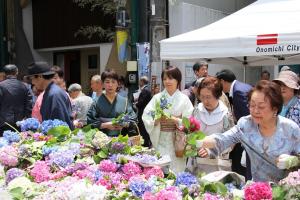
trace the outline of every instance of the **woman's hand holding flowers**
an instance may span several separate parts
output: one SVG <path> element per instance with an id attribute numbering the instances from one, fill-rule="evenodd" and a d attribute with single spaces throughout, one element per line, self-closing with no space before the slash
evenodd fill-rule
<path id="1" fill-rule="evenodd" d="M 104 122 L 106 123 L 102 123 L 100 128 L 103 129 L 116 130 L 120 130 L 123 128 L 119 125 L 115 125 L 111 122 Z"/>

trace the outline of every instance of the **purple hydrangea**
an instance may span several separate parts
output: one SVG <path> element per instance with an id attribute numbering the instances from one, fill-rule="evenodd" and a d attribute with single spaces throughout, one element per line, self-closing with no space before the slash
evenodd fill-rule
<path id="1" fill-rule="evenodd" d="M 69 150 L 73 152 L 74 155 L 76 155 L 80 154 L 80 144 L 78 143 L 70 143 L 69 146 Z"/>
<path id="2" fill-rule="evenodd" d="M 52 128 L 59 126 L 67 126 L 68 128 L 68 124 L 67 123 L 57 119 L 53 119 L 55 120 L 46 120 L 42 122 L 41 126 L 41 130 L 43 134 L 45 134 Z"/>
<path id="3" fill-rule="evenodd" d="M 77 163 L 70 165 L 66 167 L 64 171 L 68 174 L 72 174 L 79 170 L 86 170 L 84 169 L 88 168 L 89 165 L 86 163 Z"/>
<path id="4" fill-rule="evenodd" d="M 48 156 L 50 154 L 58 151 L 60 149 L 56 146 L 43 146 L 42 148 L 42 152 L 44 156 Z"/>
<path id="5" fill-rule="evenodd" d="M 120 142 L 116 142 L 112 144 L 112 147 L 111 147 L 113 151 L 115 151 L 119 152 L 124 150 L 125 145 L 122 143 Z"/>
<path id="6" fill-rule="evenodd" d="M 100 170 L 96 170 L 94 174 L 94 181 L 96 182 L 103 177 L 103 175 L 101 171 Z"/>
<path id="7" fill-rule="evenodd" d="M 195 176 L 188 172 L 180 172 L 182 173 L 178 173 L 178 175 L 177 175 L 175 184 L 176 186 L 180 185 L 191 186 L 193 184 L 197 184 L 198 182 L 197 178 Z"/>
<path id="8" fill-rule="evenodd" d="M 19 134 L 15 132 L 8 130 L 6 131 L 4 131 L 3 134 L 3 138 L 5 138 L 9 143 L 18 142 L 19 142 L 21 138 Z"/>
<path id="9" fill-rule="evenodd" d="M 20 126 L 22 132 L 32 130 L 30 131 L 35 131 L 39 129 L 40 125 L 39 121 L 35 118 L 30 118 L 26 119 L 22 121 L 21 121 L 16 125 Z"/>
<path id="10" fill-rule="evenodd" d="M 75 156 L 72 151 L 68 150 L 66 151 L 62 151 L 54 152 L 49 155 L 51 165 L 56 165 L 64 168 L 73 163 L 74 162 L 74 158 Z"/>
<path id="11" fill-rule="evenodd" d="M 31 157 L 32 155 L 32 153 L 30 149 L 28 144 L 24 144 L 20 145 L 20 147 L 18 148 L 18 152 L 21 157 Z"/>
<path id="12" fill-rule="evenodd" d="M 18 177 L 24 176 L 25 175 L 25 171 L 22 170 L 17 168 L 13 168 L 9 169 L 6 173 L 6 182 L 7 184 L 14 179 Z"/>
<path id="13" fill-rule="evenodd" d="M 137 154 L 132 157 L 142 163 L 147 163 L 149 164 L 157 161 L 158 160 L 156 156 L 151 155 L 147 154 Z"/>

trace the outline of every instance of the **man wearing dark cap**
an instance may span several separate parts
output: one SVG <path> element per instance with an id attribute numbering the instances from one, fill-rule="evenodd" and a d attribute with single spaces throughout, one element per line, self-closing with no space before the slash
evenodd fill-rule
<path id="1" fill-rule="evenodd" d="M 5 66 L 4 66 L 3 70 L 5 74 L 6 78 L 4 81 L 0 82 L 0 134 L 2 137 L 3 131 L 11 129 L 6 123 L 16 127 L 16 122 L 24 119 L 25 118 L 30 117 L 31 113 L 32 105 L 32 96 L 29 90 L 23 82 L 17 80 L 18 68 L 14 65 L 10 64 Z"/>
<path id="2" fill-rule="evenodd" d="M 32 80 L 32 84 L 39 90 L 44 92 L 44 93 L 40 110 L 42 120 L 57 119 L 61 120 L 67 123 L 72 130 L 73 126 L 71 116 L 71 103 L 65 91 L 55 84 L 52 79 L 53 79 L 55 72 L 51 70 L 50 66 L 45 62 L 36 62 L 29 65 L 28 68 L 29 75 Z"/>

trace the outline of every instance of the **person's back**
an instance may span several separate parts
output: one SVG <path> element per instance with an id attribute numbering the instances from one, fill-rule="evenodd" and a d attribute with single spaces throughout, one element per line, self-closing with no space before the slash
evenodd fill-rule
<path id="1" fill-rule="evenodd" d="M 31 113 L 32 105 L 32 96 L 29 91 L 25 84 L 18 80 L 17 81 L 16 75 L 7 75 L 6 80 L 0 82 L 0 135 L 4 129 L 9 128 L 5 124 L 5 122 L 9 123 L 10 125 L 15 126 L 15 123 L 27 117 L 30 117 Z M 7 67 L 13 66 L 13 68 L 17 70 L 16 66 L 12 65 L 6 66 Z"/>
<path id="2" fill-rule="evenodd" d="M 93 99 L 90 97 L 83 94 L 73 100 L 73 107 L 76 109 L 78 109 L 76 113 L 76 119 L 78 119 L 84 125 L 88 124 L 87 123 L 87 113 L 91 106 L 93 102 Z"/>

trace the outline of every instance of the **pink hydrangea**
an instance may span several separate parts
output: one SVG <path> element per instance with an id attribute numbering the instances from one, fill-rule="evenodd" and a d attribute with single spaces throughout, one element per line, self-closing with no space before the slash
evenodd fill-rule
<path id="1" fill-rule="evenodd" d="M 50 180 L 50 179 L 52 175 L 50 172 L 50 168 L 46 162 L 44 161 L 37 161 L 34 165 L 33 169 L 30 171 L 30 175 L 33 177 L 35 182 L 39 183 Z"/>
<path id="2" fill-rule="evenodd" d="M 182 198 L 182 197 L 181 193 L 179 189 L 173 186 L 166 188 L 160 191 L 155 195 L 157 200 L 181 200 Z"/>
<path id="3" fill-rule="evenodd" d="M 15 167 L 18 163 L 18 151 L 12 146 L 5 146 L 0 149 L 0 163 L 5 166 Z"/>
<path id="4" fill-rule="evenodd" d="M 109 190 L 112 189 L 112 185 L 110 181 L 104 178 L 102 178 L 98 180 L 96 184 L 98 185 L 102 185 L 103 186 L 107 189 Z"/>
<path id="5" fill-rule="evenodd" d="M 145 200 L 156 200 L 156 196 L 150 192 L 148 191 L 146 191 L 143 195 L 142 199 Z"/>
<path id="6" fill-rule="evenodd" d="M 203 197 L 203 200 L 220 200 L 220 198 L 218 196 L 207 193 L 205 193 Z"/>
<path id="7" fill-rule="evenodd" d="M 245 197 L 246 200 L 256 200 L 261 199 L 268 200 L 272 200 L 272 190 L 271 186 L 267 183 L 261 182 L 256 182 L 249 185 L 244 189 Z"/>
<path id="8" fill-rule="evenodd" d="M 300 169 L 297 170 L 299 171 L 290 172 L 287 177 L 280 181 L 279 183 L 280 185 L 284 185 L 286 184 L 290 186 L 299 186 L 300 184 Z"/>
<path id="9" fill-rule="evenodd" d="M 73 173 L 73 176 L 78 178 L 80 179 L 89 178 L 91 180 L 95 179 L 94 178 L 94 172 L 87 168 L 88 169 L 78 170 L 77 171 Z"/>
<path id="10" fill-rule="evenodd" d="M 102 160 L 99 165 L 99 169 L 104 172 L 116 172 L 118 168 L 117 164 L 115 163 L 110 160 Z"/>
<path id="11" fill-rule="evenodd" d="M 122 170 L 126 179 L 128 180 L 133 176 L 137 174 L 143 173 L 142 172 L 141 167 L 137 164 L 133 162 L 130 162 L 126 164 L 122 167 Z"/>
<path id="12" fill-rule="evenodd" d="M 156 176 L 162 178 L 164 177 L 164 174 L 161 168 L 157 166 L 153 166 L 155 167 L 150 167 L 144 168 L 144 172 L 146 179 L 148 179 L 152 176 Z"/>

